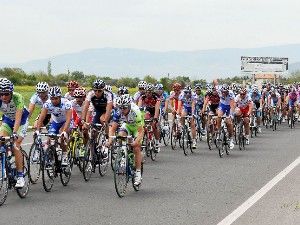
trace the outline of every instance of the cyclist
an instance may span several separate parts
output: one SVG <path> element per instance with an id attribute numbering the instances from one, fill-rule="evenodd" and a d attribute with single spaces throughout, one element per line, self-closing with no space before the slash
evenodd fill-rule
<path id="1" fill-rule="evenodd" d="M 72 103 L 67 99 L 62 97 L 62 90 L 57 86 L 53 86 L 49 90 L 50 99 L 45 102 L 38 121 L 36 134 L 38 134 L 44 120 L 49 111 L 51 114 L 51 121 L 50 126 L 48 132 L 50 134 L 60 134 L 62 135 L 61 139 L 60 144 L 62 151 L 62 166 L 67 166 L 68 164 L 67 148 L 66 144 L 68 137 L 69 132 L 72 127 Z"/>
<path id="2" fill-rule="evenodd" d="M 261 110 L 262 104 L 262 98 L 260 93 L 257 87 L 255 86 L 251 89 L 250 96 L 254 104 L 254 106 L 252 106 L 256 108 L 257 125 L 257 132 L 260 133 L 261 133 L 261 129 L 260 125 L 262 120 L 262 108 Z"/>
<path id="3" fill-rule="evenodd" d="M 200 115 L 202 112 L 203 107 L 204 103 L 204 94 L 201 89 L 202 89 L 202 85 L 200 84 L 195 84 L 194 90 L 194 94 L 195 98 L 193 102 L 192 103 L 192 112 L 197 116 L 201 116 L 201 124 L 200 131 L 202 136 L 206 135 L 205 134 L 205 129 L 202 128 L 205 128 L 206 124 L 205 118 Z"/>
<path id="4" fill-rule="evenodd" d="M 2 123 L 0 127 L 0 136 L 8 136 L 13 135 L 15 139 L 14 140 L 14 145 L 13 150 L 15 157 L 17 173 L 17 182 L 15 186 L 16 188 L 20 188 L 24 187 L 25 183 L 23 169 L 23 157 L 20 148 L 22 142 L 26 134 L 27 129 L 28 125 L 28 117 L 29 113 L 25 106 L 23 97 L 18 93 L 14 91 L 14 86 L 12 82 L 6 78 L 0 78 L 0 110 L 3 114 L 2 119 Z"/>
<path id="5" fill-rule="evenodd" d="M 202 114 L 206 112 L 205 111 L 209 106 L 209 122 L 211 116 L 217 115 L 217 110 L 219 106 L 220 102 L 220 97 L 219 95 L 216 87 L 211 87 L 209 86 L 206 93 L 204 103 L 202 110 Z"/>
<path id="6" fill-rule="evenodd" d="M 180 120 L 181 124 L 180 128 L 181 130 L 184 125 L 185 120 L 185 116 L 191 116 L 192 114 L 192 102 L 195 101 L 196 97 L 194 93 L 193 94 L 192 89 L 190 86 L 186 86 L 183 91 L 179 96 L 177 114 L 181 116 Z M 191 121 L 192 141 L 192 147 L 194 150 L 197 146 L 196 139 L 196 134 L 195 121 L 193 117 Z"/>
<path id="7" fill-rule="evenodd" d="M 84 101 L 86 96 L 86 92 L 84 88 L 83 87 L 79 87 L 74 90 L 73 97 L 76 98 L 71 101 L 72 107 L 72 117 L 74 122 L 74 126 L 77 127 L 79 126 L 80 127 L 82 126 L 81 119 L 82 109 Z"/>
<path id="8" fill-rule="evenodd" d="M 168 109 L 169 101 L 167 91 L 166 93 L 163 89 L 163 85 L 159 83 L 155 87 L 155 92 L 158 97 L 160 100 L 160 112 L 161 116 L 163 116 L 167 121 L 168 116 L 167 109 Z"/>
<path id="9" fill-rule="evenodd" d="M 160 136 L 159 130 L 157 127 L 158 119 L 159 117 L 160 101 L 158 97 L 154 92 L 154 85 L 149 83 L 146 88 L 146 92 L 140 97 L 138 105 L 139 107 L 145 109 L 146 115 L 145 113 L 145 118 L 148 119 L 153 118 L 153 121 L 152 126 L 155 138 L 156 143 L 155 150 L 156 153 L 160 152 L 160 148 L 159 144 Z M 148 117 L 148 114 L 150 118 L 146 118 Z"/>
<path id="10" fill-rule="evenodd" d="M 281 103 L 281 97 L 279 93 L 272 87 L 270 90 L 270 93 L 268 97 L 268 101 L 267 104 L 269 109 L 270 117 L 271 119 L 273 116 L 273 110 L 271 110 L 272 107 L 276 107 L 276 110 L 278 114 L 279 114 Z M 270 125 L 271 127 L 271 123 L 270 121 Z"/>
<path id="11" fill-rule="evenodd" d="M 169 100 L 171 105 L 173 117 L 173 122 L 174 122 L 176 115 L 176 113 L 178 109 L 178 99 L 181 92 L 182 87 L 180 83 L 174 83 L 172 87 L 173 91 L 170 94 Z"/>
<path id="12" fill-rule="evenodd" d="M 144 93 L 145 95 L 145 90 L 147 86 L 147 82 L 145 81 L 140 81 L 138 84 L 138 88 L 139 88 L 138 92 L 135 93 L 133 97 L 133 99 L 136 104 L 138 104 L 140 96 L 141 97 Z"/>
<path id="13" fill-rule="evenodd" d="M 246 145 L 249 145 L 250 139 L 249 140 L 250 126 L 250 121 L 249 117 L 251 112 L 252 112 L 253 107 L 253 103 L 250 96 L 248 95 L 247 90 L 246 88 L 242 88 L 240 91 L 240 92 L 235 98 L 236 105 L 235 114 L 239 120 L 240 117 L 243 117 L 244 119 L 245 133 Z"/>
<path id="14" fill-rule="evenodd" d="M 291 110 L 295 110 L 298 104 L 298 101 L 299 95 L 295 87 L 291 87 L 290 90 L 290 91 L 287 96 L 288 108 L 288 115 L 291 115 Z M 289 120 L 289 126 L 291 122 L 290 121 L 292 120 Z"/>
<path id="15" fill-rule="evenodd" d="M 234 99 L 235 97 L 233 92 L 229 90 L 228 86 L 225 84 L 223 84 L 218 90 L 220 98 L 220 106 L 219 104 L 217 115 L 218 113 L 217 124 L 217 129 L 219 130 L 221 126 L 222 115 L 223 117 L 224 113 L 227 117 L 225 121 L 228 129 L 230 141 L 229 144 L 229 148 L 232 149 L 234 148 L 233 135 L 233 129 L 232 116 L 235 109 L 235 104 Z M 217 84 L 217 80 L 213 83 Z"/>
<path id="16" fill-rule="evenodd" d="M 48 93 L 49 87 L 48 83 L 44 82 L 39 82 L 36 86 L 36 93 L 32 95 L 31 99 L 30 97 L 29 110 L 29 114 L 28 118 L 29 120 L 34 110 L 36 105 L 42 108 L 44 103 L 50 98 Z M 46 116 L 44 121 L 43 122 L 43 126 L 45 126 L 49 123 L 51 116 L 51 115 L 49 112 Z M 34 123 L 34 127 L 36 127 L 39 116 L 38 116 L 35 121 Z"/>
<path id="17" fill-rule="evenodd" d="M 120 86 L 117 93 L 117 97 L 125 94 L 129 94 L 128 88 L 124 86 Z"/>
<path id="18" fill-rule="evenodd" d="M 142 160 L 141 145 L 144 134 L 144 119 L 140 110 L 138 106 L 132 102 L 132 98 L 127 94 L 125 94 L 118 97 L 116 101 L 118 110 L 115 111 L 109 129 L 109 136 L 108 146 L 111 146 L 112 142 L 111 136 L 114 136 L 120 124 L 122 124 L 118 132 L 120 136 L 124 136 L 133 135 L 134 141 L 130 144 L 133 148 L 135 159 L 136 171 L 134 179 L 134 185 L 138 185 L 141 184 L 142 177 L 141 176 L 141 164 Z"/>
<path id="19" fill-rule="evenodd" d="M 90 104 L 91 103 L 92 103 L 92 107 L 94 111 L 93 121 L 91 122 L 95 123 L 108 124 L 109 120 L 110 120 L 113 104 L 113 98 L 112 93 L 104 90 L 105 86 L 105 82 L 99 79 L 94 81 L 93 86 L 93 91 L 89 92 L 85 100 L 82 112 L 81 120 L 82 118 L 83 122 L 85 121 L 89 121 L 89 118 L 86 118 L 88 110 L 91 109 Z M 84 126 L 85 128 L 85 123 Z"/>
<path id="20" fill-rule="evenodd" d="M 79 85 L 77 81 L 72 80 L 68 82 L 67 85 L 68 91 L 65 95 L 64 97 L 70 101 L 74 99 L 74 98 L 73 94 L 75 89 L 79 87 Z"/>

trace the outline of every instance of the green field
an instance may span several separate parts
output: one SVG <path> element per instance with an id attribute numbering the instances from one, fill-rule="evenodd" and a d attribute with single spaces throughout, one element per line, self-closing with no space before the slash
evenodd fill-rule
<path id="1" fill-rule="evenodd" d="M 24 98 L 26 107 L 28 108 L 30 99 L 31 97 L 35 92 L 35 86 L 15 86 L 15 87 L 14 91 L 20 93 Z M 34 120 L 35 120 L 40 112 L 40 109 L 37 105 L 35 109 L 35 110 L 32 115 L 29 122 L 30 125 L 33 125 Z M 129 91 L 130 94 L 134 94 L 137 90 L 137 88 L 130 88 Z M 67 91 L 67 88 L 66 87 L 62 89 L 64 95 Z M 113 87 L 113 92 L 116 93 L 117 91 L 117 87 Z M 0 115 L 2 115 L 1 113 L 0 111 Z"/>

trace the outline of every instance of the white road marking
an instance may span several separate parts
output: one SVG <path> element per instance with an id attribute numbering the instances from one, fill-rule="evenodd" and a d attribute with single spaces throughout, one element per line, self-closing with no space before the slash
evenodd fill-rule
<path id="1" fill-rule="evenodd" d="M 241 205 L 230 214 L 226 217 L 220 222 L 219 221 L 218 225 L 227 225 L 231 224 L 236 220 L 242 215 L 261 198 L 289 173 L 298 165 L 300 164 L 300 155 L 298 158 L 283 170 L 276 176 L 258 191 L 248 199 Z"/>

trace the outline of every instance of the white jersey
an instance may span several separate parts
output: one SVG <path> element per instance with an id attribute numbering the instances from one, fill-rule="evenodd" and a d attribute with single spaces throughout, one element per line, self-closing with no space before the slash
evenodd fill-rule
<path id="1" fill-rule="evenodd" d="M 55 106 L 52 104 L 50 99 L 45 102 L 47 103 L 44 103 L 43 108 L 45 108 L 51 113 L 51 117 L 52 121 L 53 121 L 57 123 L 61 123 L 66 121 L 66 111 L 70 109 L 72 109 L 72 103 L 68 100 L 65 98 L 61 98 L 61 102 L 59 106 Z"/>
<path id="2" fill-rule="evenodd" d="M 44 103 L 47 101 L 43 102 L 42 100 L 36 92 L 30 99 L 30 103 L 38 106 L 42 108 Z M 48 94 L 48 99 L 49 101 L 50 97 Z"/>
<path id="3" fill-rule="evenodd" d="M 237 105 L 237 107 L 242 108 L 242 109 L 247 107 L 249 104 L 250 102 L 251 104 L 252 100 L 249 94 L 248 94 L 242 99 L 240 95 L 238 95 L 235 97 L 235 101 Z"/>
<path id="4" fill-rule="evenodd" d="M 82 111 L 83 105 L 79 106 L 81 105 L 77 104 L 76 99 L 75 99 L 71 101 L 72 107 L 76 112 L 79 117 L 81 117 L 82 113 Z"/>
<path id="5" fill-rule="evenodd" d="M 228 92 L 227 96 L 223 97 L 221 90 L 218 90 L 218 91 L 220 98 L 220 104 L 226 105 L 230 105 L 230 101 L 235 99 L 235 97 L 234 93 L 230 90 Z"/>
<path id="6" fill-rule="evenodd" d="M 138 103 L 139 99 L 141 96 L 142 95 L 140 91 L 139 91 L 135 93 L 133 97 L 134 102 L 137 103 Z"/>
<path id="7" fill-rule="evenodd" d="M 72 96 L 71 95 L 69 92 L 67 92 L 64 97 L 65 98 L 70 101 L 74 100 L 75 98 Z"/>

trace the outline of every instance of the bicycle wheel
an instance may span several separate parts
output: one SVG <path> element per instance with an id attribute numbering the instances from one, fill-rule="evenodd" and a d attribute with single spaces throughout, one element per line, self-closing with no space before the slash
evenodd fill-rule
<path id="1" fill-rule="evenodd" d="M 245 138 L 243 132 L 244 132 L 243 127 L 243 126 L 241 123 L 239 126 L 238 140 L 239 148 L 240 150 L 244 150 L 245 146 L 245 140 L 244 140 Z"/>
<path id="2" fill-rule="evenodd" d="M 187 146 L 186 142 L 188 141 L 187 138 L 187 129 L 185 125 L 182 130 L 182 140 L 181 140 L 182 142 L 182 146 L 185 157 L 186 156 L 188 155 Z"/>
<path id="3" fill-rule="evenodd" d="M 163 130 L 162 128 L 163 137 L 163 141 L 165 146 L 168 146 L 170 142 L 170 126 L 168 125 L 164 125 Z"/>
<path id="4" fill-rule="evenodd" d="M 23 187 L 22 188 L 18 188 L 16 189 L 17 193 L 20 198 L 25 198 L 27 195 L 29 191 L 30 182 L 28 170 L 28 166 L 29 158 L 26 152 L 22 149 L 20 149 L 23 157 L 23 170 L 25 183 Z"/>
<path id="5" fill-rule="evenodd" d="M 92 171 L 93 173 L 93 168 L 94 166 L 92 152 L 94 147 L 94 143 L 93 145 L 92 141 L 89 141 L 87 145 L 86 151 L 86 155 L 85 155 L 83 163 L 83 176 L 85 181 L 89 181 L 91 177 Z"/>
<path id="6" fill-rule="evenodd" d="M 152 140 L 149 141 L 149 143 L 148 147 L 150 152 L 151 160 L 154 161 L 156 160 L 156 155 L 158 154 L 154 151 L 156 151 L 155 148 L 155 142 L 152 136 Z"/>
<path id="7" fill-rule="evenodd" d="M 212 150 L 213 140 L 213 132 L 212 134 L 213 130 L 212 125 L 208 126 L 207 127 L 207 137 L 206 137 L 209 150 Z"/>
<path id="8" fill-rule="evenodd" d="M 224 140 L 226 137 L 224 132 L 222 131 L 224 130 L 220 131 L 219 136 L 217 142 L 219 157 L 222 158 L 224 154 L 225 150 L 225 145 Z"/>
<path id="9" fill-rule="evenodd" d="M 67 186 L 68 182 L 69 183 L 71 176 L 72 169 L 71 165 L 73 165 L 73 160 L 74 160 L 72 156 L 72 151 L 69 151 L 68 154 L 68 165 L 66 166 L 59 165 L 61 166 L 60 179 L 63 186 Z"/>
<path id="10" fill-rule="evenodd" d="M 52 148 L 48 148 L 45 152 L 42 163 L 42 178 L 44 190 L 47 192 L 50 192 L 52 188 L 53 187 L 56 167 L 55 166 L 54 151 Z"/>
<path id="11" fill-rule="evenodd" d="M 4 155 L 3 152 L 0 156 L 0 206 L 3 205 L 7 198 L 8 192 L 8 180 L 6 174 L 5 162 L 5 158 L 1 157 Z"/>
<path id="12" fill-rule="evenodd" d="M 117 152 L 116 158 L 115 161 L 114 179 L 115 189 L 117 194 L 121 199 L 125 194 L 126 190 L 128 181 L 127 166 L 128 161 L 126 157 L 127 154 L 125 153 L 123 149 L 119 148 Z"/>
<path id="13" fill-rule="evenodd" d="M 176 149 L 177 141 L 177 134 L 176 125 L 174 124 L 172 125 L 171 134 L 171 138 L 170 136 L 171 140 L 171 146 L 174 151 Z"/>
<path id="14" fill-rule="evenodd" d="M 192 142 L 191 131 L 189 130 L 187 130 L 187 142 L 188 140 L 187 144 L 187 148 L 189 148 L 191 153 L 193 153 Z"/>
<path id="15" fill-rule="evenodd" d="M 115 165 L 115 161 L 117 154 L 116 149 L 117 151 L 116 146 L 113 146 L 111 149 L 110 159 L 111 163 L 111 167 L 114 172 Z"/>
<path id="16" fill-rule="evenodd" d="M 196 124 L 196 129 L 198 140 L 201 142 L 203 138 L 202 139 L 201 128 L 201 121 L 199 117 L 197 117 Z"/>
<path id="17" fill-rule="evenodd" d="M 40 176 L 41 171 L 42 169 L 41 165 L 41 161 L 42 153 L 37 144 L 33 143 L 31 146 L 29 153 L 28 166 L 28 170 L 29 176 L 31 183 L 36 184 Z"/>

